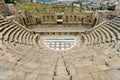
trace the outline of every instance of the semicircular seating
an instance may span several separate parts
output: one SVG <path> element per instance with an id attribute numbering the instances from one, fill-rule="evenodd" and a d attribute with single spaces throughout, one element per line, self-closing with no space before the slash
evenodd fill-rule
<path id="1" fill-rule="evenodd" d="M 109 43 L 107 44 L 115 42 L 115 44 L 118 43 L 119 45 L 120 37 L 120 17 L 116 17 L 115 19 L 108 21 L 107 21 L 100 25 L 87 32 L 87 33 L 88 34 L 83 37 L 87 37 L 90 39 L 84 42 L 88 42 L 87 45 L 93 45 L 97 43 L 99 44 L 104 43 Z"/>
<path id="2" fill-rule="evenodd" d="M 89 31 L 84 32 L 78 36 L 78 37 L 82 38 L 80 42 L 82 42 L 84 46 L 80 46 L 74 49 L 73 49 L 66 51 L 54 51 L 44 48 L 41 43 L 42 43 L 42 38 L 37 32 L 31 31 L 26 28 L 15 21 L 9 20 L 1 16 L 0 17 L 0 45 L 1 43 L 5 46 L 0 46 L 0 80 L 119 80 L 120 78 L 120 72 L 119 74 L 120 66 L 120 17 L 118 17 L 110 21 L 107 21 L 96 27 L 95 27 Z M 112 46 L 114 45 L 115 47 Z"/>
<path id="3" fill-rule="evenodd" d="M 0 15 L 0 80 L 30 80 L 30 78 L 28 77 L 24 77 L 24 75 L 26 75 L 24 71 L 28 72 L 35 71 L 36 68 L 39 68 L 40 71 L 38 80 L 45 80 L 52 79 L 55 71 L 54 70 L 56 65 L 57 57 L 57 52 L 53 51 L 52 51 L 41 49 L 41 45 L 37 43 L 39 43 L 39 34 L 36 34 L 36 32 L 31 31 L 27 29 L 23 26 L 16 22 L 11 20 L 9 20 L 1 16 Z M 11 73 L 8 78 L 7 74 L 10 72 L 8 71 L 12 71 L 13 72 L 11 76 Z M 4 46 L 5 47 L 1 46 L 2 43 Z M 46 72 L 49 70 L 50 73 Z M 1 74 L 1 72 L 2 70 L 3 74 Z M 1 76 L 5 76 L 6 77 L 1 77 Z M 40 65 L 43 64 L 45 65 Z M 42 75 L 45 74 L 47 75 Z M 33 78 L 32 80 L 34 80 Z M 39 62 L 36 62 L 37 61 Z M 24 64 L 21 64 L 22 63 Z M 19 77 L 20 76 L 22 77 Z"/>
<path id="4" fill-rule="evenodd" d="M 72 80 L 119 80 L 120 78 L 116 75 L 120 75 L 119 71 L 120 67 L 120 22 L 120 17 L 118 17 L 110 21 L 106 21 L 105 23 L 101 24 L 94 28 L 89 31 L 86 32 L 80 35 L 82 36 L 81 40 L 82 40 L 84 44 L 82 45 L 85 45 L 80 48 L 82 49 L 78 48 L 78 50 L 72 50 L 64 52 L 63 56 L 65 60 L 66 64 L 67 65 L 69 74 L 72 74 Z M 96 45 L 100 45 L 101 46 L 96 47 Z M 115 47 L 112 46 L 114 45 Z"/>
<path id="5" fill-rule="evenodd" d="M 20 24 L 13 22 L 13 21 L 2 18 L 0 18 L 0 33 L 2 36 L 2 41 L 4 45 L 6 42 L 10 43 L 11 41 L 16 43 L 23 44 L 30 44 L 35 45 L 34 39 L 37 37 L 35 35 L 37 34 L 32 34 L 33 32 L 28 30 L 21 26 L 20 25 Z M 25 40 L 28 39 L 29 39 L 30 40 Z M 28 35 L 28 38 L 27 37 Z M 28 41 L 30 42 L 27 42 Z"/>

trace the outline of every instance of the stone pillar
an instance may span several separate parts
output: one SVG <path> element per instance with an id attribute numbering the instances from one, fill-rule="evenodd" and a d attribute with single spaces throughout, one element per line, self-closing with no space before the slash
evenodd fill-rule
<path id="1" fill-rule="evenodd" d="M 74 7 L 72 3 L 71 13 L 72 12 L 74 11 Z"/>
<path id="2" fill-rule="evenodd" d="M 81 1 L 80 3 L 80 12 L 81 12 L 83 8 L 82 3 Z"/>
<path id="3" fill-rule="evenodd" d="M 52 10 L 53 13 L 55 13 L 55 7 L 53 7 Z"/>
<path id="4" fill-rule="evenodd" d="M 39 12 L 39 6 L 36 6 L 35 10 L 37 11 L 35 12 Z"/>

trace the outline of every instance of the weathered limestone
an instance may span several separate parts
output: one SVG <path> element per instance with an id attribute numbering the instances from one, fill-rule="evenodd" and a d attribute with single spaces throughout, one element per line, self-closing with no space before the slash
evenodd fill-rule
<path id="1" fill-rule="evenodd" d="M 105 72 L 99 71 L 101 72 L 92 73 L 93 79 L 96 80 L 112 80 L 112 78 Z"/>
<path id="2" fill-rule="evenodd" d="M 119 80 L 120 78 L 119 76 L 120 72 L 120 58 L 119 43 L 120 45 L 119 36 L 120 36 L 119 29 L 120 31 L 119 26 L 116 25 L 120 21 L 114 22 L 115 24 L 109 25 L 105 22 L 104 24 L 94 28 L 94 30 L 88 31 L 90 32 L 84 34 L 83 39 L 85 36 L 85 41 L 87 45 L 85 45 L 81 47 L 69 50 L 70 51 L 60 51 L 58 52 L 50 50 L 45 47 L 41 46 L 40 42 L 41 40 L 39 33 L 30 31 L 23 27 L 11 21 L 7 22 L 1 21 L 2 20 L 6 20 L 0 18 L 0 40 L 1 44 L 0 49 L 0 80 Z M 118 46 L 118 50 L 116 50 L 116 47 L 112 47 L 110 46 L 114 44 L 116 46 Z M 117 42 L 111 42 L 111 40 L 115 40 Z M 4 50 L 4 47 L 2 50 L 2 46 L 6 46 Z M 96 47 L 99 43 L 101 45 L 97 47 Z M 112 25 L 117 26 L 113 28 L 114 27 Z"/>

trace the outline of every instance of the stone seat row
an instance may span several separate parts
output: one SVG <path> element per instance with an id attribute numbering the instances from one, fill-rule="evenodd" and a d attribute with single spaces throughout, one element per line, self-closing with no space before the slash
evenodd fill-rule
<path id="1" fill-rule="evenodd" d="M 23 44 L 32 45 L 36 45 L 37 42 L 36 42 L 38 39 L 38 35 L 34 32 L 28 30 L 22 26 L 18 23 L 14 21 L 13 21 L 0 17 L 0 39 L 1 39 L 3 44 L 8 44 L 12 43 L 17 44 L 15 43 Z"/>
<path id="2" fill-rule="evenodd" d="M 65 54 L 64 57 L 67 67 L 68 72 L 71 74 L 72 74 L 72 80 L 119 80 L 120 78 L 120 76 L 117 75 L 120 75 L 119 71 L 120 65 L 120 55 L 115 55 L 115 54 L 110 57 L 109 55 L 104 55 L 106 54 L 100 53 L 100 55 L 98 52 L 101 52 L 99 51 L 98 50 L 97 54 L 93 54 L 93 53 L 97 53 L 95 52 L 91 52 L 93 51 L 89 49 L 88 50 L 90 54 L 89 55 L 91 54 L 91 56 L 85 57 L 81 55 L 85 55 L 86 56 L 88 52 L 85 51 L 85 50 L 81 52 L 85 52 L 83 54 L 79 51 L 73 52 L 75 53 L 69 52 L 63 53 Z M 103 72 L 107 74 L 101 75 L 103 74 L 99 74 L 100 73 Z M 92 74 L 98 74 L 100 75 L 98 76 L 94 75 Z M 83 77 L 81 76 L 86 76 L 87 78 Z M 89 75 L 90 78 L 88 78 L 88 75 Z"/>
<path id="3" fill-rule="evenodd" d="M 23 50 L 22 50 L 18 53 L 24 54 L 24 57 L 18 58 L 20 57 L 13 54 L 15 53 L 7 53 L 4 55 L 2 56 L 4 57 L 0 57 L 0 73 L 4 73 L 2 74 L 0 74 L 0 80 L 7 80 L 5 79 L 9 80 L 7 79 L 12 80 L 42 80 L 40 79 L 45 80 L 53 80 L 50 78 L 53 78 L 54 74 L 54 70 L 56 63 L 57 59 L 56 61 L 57 57 L 57 53 L 55 54 L 52 53 L 54 52 L 43 51 L 45 52 L 40 52 L 36 51 L 37 48 L 32 47 L 32 49 L 28 51 L 25 50 L 28 49 L 30 45 L 25 46 L 27 47 L 24 46 L 23 48 L 21 47 Z M 9 57 L 6 59 L 7 56 L 11 56 L 12 58 L 11 60 Z M 35 77 L 34 74 L 39 75 Z M 11 74 L 8 73 L 11 72 L 12 72 L 12 76 Z M 33 75 L 33 76 L 30 77 L 30 74 Z M 25 74 L 27 73 L 31 73 L 29 74 Z M 33 50 L 32 52 L 30 51 Z M 47 77 L 48 79 L 45 78 Z M 16 54 L 18 54 L 17 52 Z M 9 76 L 7 75 L 9 74 Z M 35 53 L 32 53 L 33 52 Z M 19 74 L 20 73 L 22 74 Z M 36 79 L 37 78 L 39 79 Z"/>
<path id="4" fill-rule="evenodd" d="M 7 51 L 10 53 L 0 54 L 0 73 L 4 73 L 2 74 L 0 74 L 0 80 L 52 80 L 54 76 L 56 61 L 57 63 L 57 53 L 48 51 L 48 50 L 39 49 L 37 46 L 36 48 L 38 36 L 37 34 L 26 29 L 22 27 L 18 24 L 13 21 L 7 20 L 3 18 L 0 18 L 0 38 L 2 42 L 5 46 L 9 48 Z M 34 75 L 37 75 L 36 78 Z M 31 74 L 26 74 L 29 73 Z M 31 77 L 32 74 L 33 76 Z M 9 73 L 10 71 L 10 75 Z M 15 45 L 17 46 L 14 46 Z M 10 57 L 12 58 L 9 58 Z"/>
<path id="5" fill-rule="evenodd" d="M 105 43 L 119 42 L 120 40 L 120 23 L 118 23 L 118 19 L 120 22 L 120 18 L 117 18 L 117 21 L 115 18 L 113 23 L 113 21 L 108 21 L 99 26 L 95 28 L 90 31 L 88 31 L 86 35 L 83 35 L 84 39 L 86 45 L 91 45 L 95 44 L 93 45 Z"/>

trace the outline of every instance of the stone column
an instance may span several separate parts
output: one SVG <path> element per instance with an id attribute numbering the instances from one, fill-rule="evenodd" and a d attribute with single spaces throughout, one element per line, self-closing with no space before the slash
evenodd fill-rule
<path id="1" fill-rule="evenodd" d="M 74 11 L 74 7 L 72 3 L 71 13 L 72 12 Z"/>
<path id="2" fill-rule="evenodd" d="M 82 2 L 80 2 L 80 13 L 82 11 L 83 7 L 82 6 Z"/>

